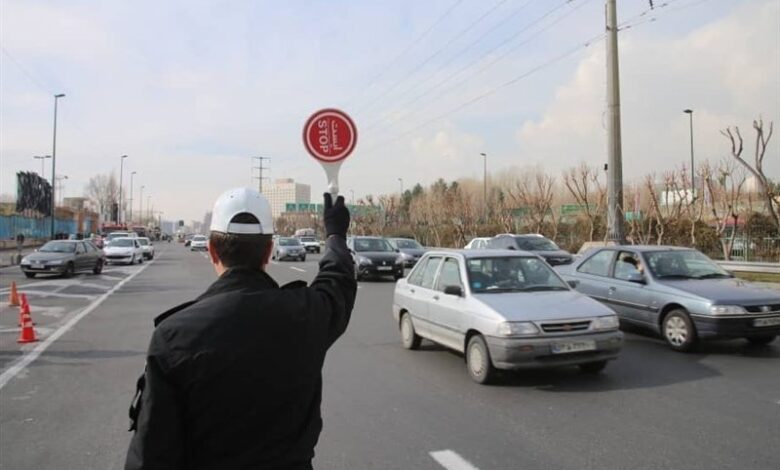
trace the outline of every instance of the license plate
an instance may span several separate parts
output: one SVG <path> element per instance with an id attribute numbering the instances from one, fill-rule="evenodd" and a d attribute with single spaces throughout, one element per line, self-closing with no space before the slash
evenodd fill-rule
<path id="1" fill-rule="evenodd" d="M 596 346 L 595 341 L 578 341 L 574 342 L 568 342 L 552 343 L 552 353 L 557 354 L 576 352 L 595 350 Z"/>
<path id="2" fill-rule="evenodd" d="M 775 326 L 780 325 L 780 317 L 772 317 L 770 318 L 759 318 L 754 320 L 753 325 L 756 327 L 760 327 Z"/>
<path id="3" fill-rule="evenodd" d="M 381 266 L 376 269 L 379 271 L 388 271 L 392 270 L 392 267 L 388 266 Z"/>
<path id="4" fill-rule="evenodd" d="M 43 264 L 39 263 L 31 263 L 31 267 L 34 269 L 43 269 Z"/>

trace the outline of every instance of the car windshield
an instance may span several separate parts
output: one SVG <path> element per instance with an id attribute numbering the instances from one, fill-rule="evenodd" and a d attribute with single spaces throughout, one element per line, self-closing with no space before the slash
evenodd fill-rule
<path id="1" fill-rule="evenodd" d="M 204 236 L 196 236 L 192 238 L 192 241 L 202 242 L 206 241 L 206 237 Z"/>
<path id="2" fill-rule="evenodd" d="M 355 252 L 392 252 L 394 250 L 387 240 L 379 238 L 357 238 L 354 242 Z"/>
<path id="3" fill-rule="evenodd" d="M 665 250 L 663 251 L 654 251 L 645 253 L 645 257 L 651 271 L 654 276 L 660 279 L 695 279 L 718 278 L 730 278 L 732 275 L 712 261 L 712 260 L 700 252 L 695 250 Z"/>
<path id="4" fill-rule="evenodd" d="M 519 248 L 519 249 L 529 251 L 556 251 L 560 249 L 555 243 L 548 239 L 543 237 L 514 237 Z"/>
<path id="5" fill-rule="evenodd" d="M 65 253 L 71 253 L 75 252 L 76 244 L 64 242 L 53 241 L 45 244 L 39 251 L 42 252 Z"/>
<path id="6" fill-rule="evenodd" d="M 300 240 L 302 242 L 316 242 L 316 238 L 314 237 L 301 237 Z"/>
<path id="7" fill-rule="evenodd" d="M 280 238 L 278 242 L 280 246 L 297 246 L 301 245 L 300 241 L 296 238 Z"/>
<path id="8" fill-rule="evenodd" d="M 422 249 L 422 247 L 416 240 L 408 239 L 395 239 L 394 242 L 397 248 L 402 249 Z"/>
<path id="9" fill-rule="evenodd" d="M 119 238 L 127 237 L 129 235 L 126 233 L 112 233 L 107 236 L 108 240 L 113 240 Z"/>
<path id="10" fill-rule="evenodd" d="M 145 246 L 149 245 L 149 240 L 144 238 L 139 238 L 138 240 L 140 245 Z"/>
<path id="11" fill-rule="evenodd" d="M 111 240 L 108 245 L 110 247 L 131 247 L 135 244 L 133 244 L 133 240 L 129 238 L 116 238 L 118 239 Z"/>
<path id="12" fill-rule="evenodd" d="M 544 261 L 535 257 L 497 257 L 475 258 L 466 260 L 470 286 L 474 293 L 491 293 L 529 291 L 569 290 L 569 288 L 553 271 Z"/>

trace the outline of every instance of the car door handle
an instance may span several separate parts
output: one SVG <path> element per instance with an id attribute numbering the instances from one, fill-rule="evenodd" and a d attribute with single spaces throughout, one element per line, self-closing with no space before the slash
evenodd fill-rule
<path id="1" fill-rule="evenodd" d="M 434 300 L 438 300 L 441 298 L 437 295 L 434 295 L 433 298 Z"/>
<path id="2" fill-rule="evenodd" d="M 616 290 L 616 288 L 614 287 L 609 287 L 609 289 L 608 289 L 610 293 L 614 293 Z"/>

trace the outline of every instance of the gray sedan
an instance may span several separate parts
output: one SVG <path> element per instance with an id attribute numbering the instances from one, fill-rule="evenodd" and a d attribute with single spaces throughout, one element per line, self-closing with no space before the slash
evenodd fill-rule
<path id="1" fill-rule="evenodd" d="M 58 274 L 67 278 L 80 271 L 91 271 L 95 274 L 101 274 L 105 261 L 104 252 L 89 241 L 69 240 L 60 240 L 49 242 L 36 251 L 24 257 L 21 262 L 21 268 L 27 278 L 32 278 L 39 274 Z"/>
<path id="2" fill-rule="evenodd" d="M 680 351 L 689 350 L 699 339 L 714 338 L 745 338 L 753 344 L 769 344 L 780 332 L 780 293 L 767 289 L 756 288 L 734 277 L 700 252 L 694 249 L 663 246 L 613 246 L 591 250 L 572 265 L 558 269 L 564 278 L 578 282 L 578 290 L 610 306 L 624 322 L 648 328 L 662 335 L 671 348 Z"/>
<path id="3" fill-rule="evenodd" d="M 455 250 L 427 252 L 407 277 L 397 282 L 394 295 L 393 314 L 400 329 L 403 347 L 417 350 L 423 337 L 465 354 L 468 372 L 477 383 L 487 383 L 493 380 L 497 369 L 578 365 L 586 372 L 596 373 L 602 370 L 610 359 L 617 357 L 622 345 L 622 335 L 618 330 L 618 319 L 610 309 L 575 291 L 554 272 L 539 256 L 528 252 L 501 250 Z"/>

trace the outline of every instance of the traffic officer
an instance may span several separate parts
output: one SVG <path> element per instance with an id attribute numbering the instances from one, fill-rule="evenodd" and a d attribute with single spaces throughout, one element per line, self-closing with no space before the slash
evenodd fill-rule
<path id="1" fill-rule="evenodd" d="M 319 264 L 319 272 L 309 287 L 302 280 L 280 287 L 265 270 L 272 252 L 273 223 L 270 206 L 262 194 L 250 189 L 233 189 L 221 195 L 214 206 L 208 249 L 209 257 L 219 277 L 200 297 L 157 316 L 143 375 L 138 381 L 137 393 L 130 410 L 133 435 L 126 460 L 125 469 L 199 469 L 207 470 L 250 469 L 310 469 L 321 428 L 322 367 L 327 350 L 347 328 L 357 291 L 351 256 L 345 242 L 350 216 L 341 196 L 333 203 L 330 193 L 324 195 L 324 224 L 327 236 L 325 253 Z"/>

